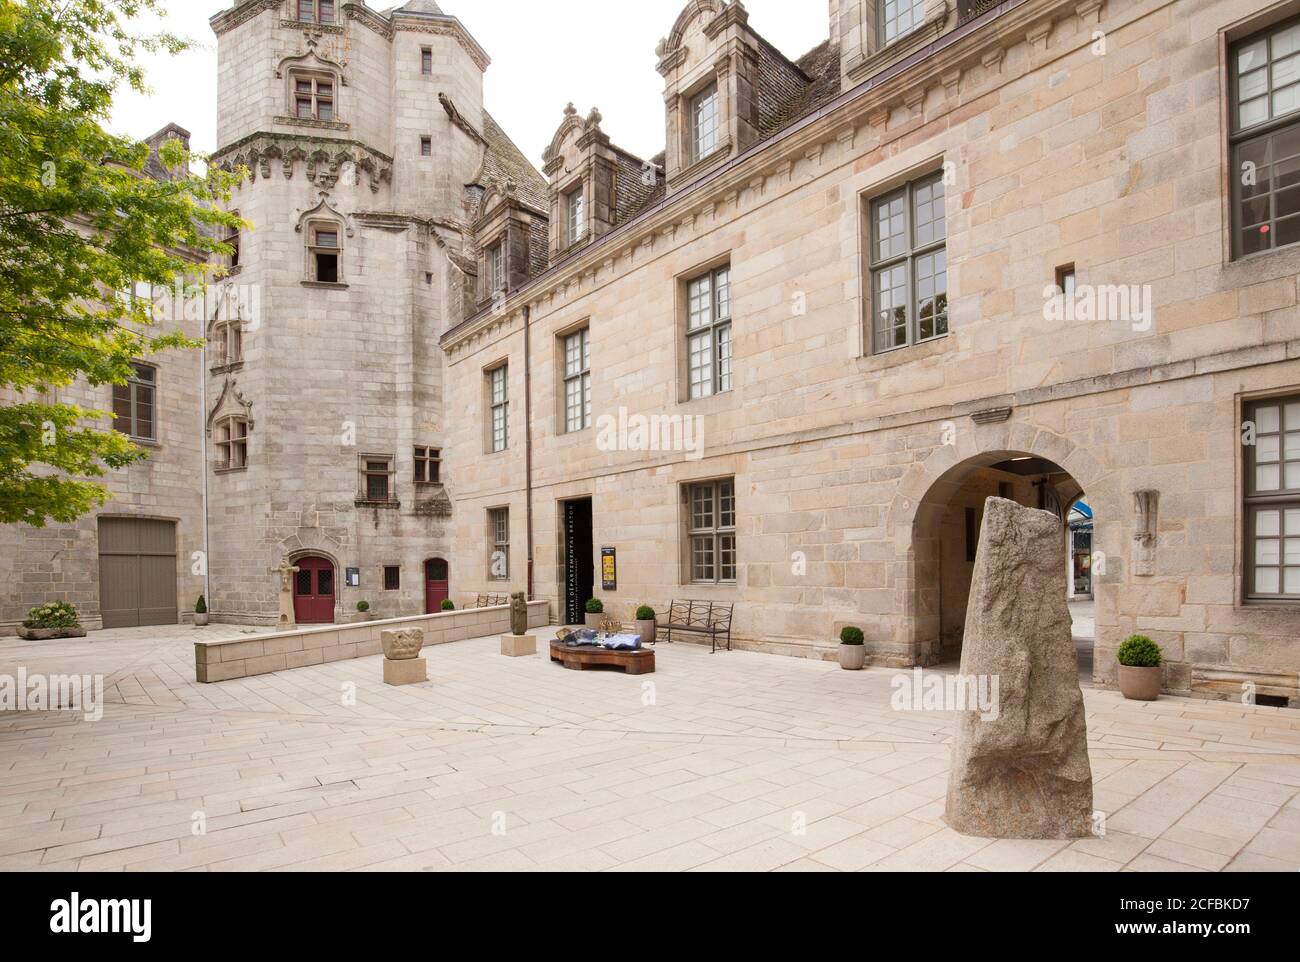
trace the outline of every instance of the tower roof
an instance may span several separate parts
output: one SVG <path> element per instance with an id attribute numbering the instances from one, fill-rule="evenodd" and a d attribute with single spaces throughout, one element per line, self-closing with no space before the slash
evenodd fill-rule
<path id="1" fill-rule="evenodd" d="M 443 15 L 443 12 L 434 0 L 408 0 L 410 1 L 398 8 L 393 12 L 425 13 L 439 15 Z"/>

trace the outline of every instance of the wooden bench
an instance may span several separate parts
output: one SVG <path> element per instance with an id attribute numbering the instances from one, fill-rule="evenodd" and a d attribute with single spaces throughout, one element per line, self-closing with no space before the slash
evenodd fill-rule
<path id="1" fill-rule="evenodd" d="M 623 651 L 602 649 L 594 646 L 570 647 L 560 640 L 555 640 L 550 645 L 550 659 L 571 670 L 584 670 L 597 667 L 621 668 L 628 676 L 656 672 L 655 652 L 643 649 Z"/>
<path id="2" fill-rule="evenodd" d="M 734 605 L 700 601 L 673 600 L 666 618 L 661 619 L 658 626 L 667 629 L 667 641 L 671 644 L 673 631 L 708 635 L 712 645 L 711 653 L 716 653 L 720 636 L 725 636 L 727 650 L 731 651 L 731 627 Z"/>
<path id="3" fill-rule="evenodd" d="M 486 594 L 478 594 L 474 608 L 481 608 L 502 606 L 511 604 L 507 595 Z"/>

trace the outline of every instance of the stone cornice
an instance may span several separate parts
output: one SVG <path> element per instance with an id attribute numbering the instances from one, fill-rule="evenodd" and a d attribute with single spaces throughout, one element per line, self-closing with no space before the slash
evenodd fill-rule
<path id="1" fill-rule="evenodd" d="M 381 184 L 391 182 L 392 158 L 359 142 L 301 135 L 260 132 L 221 149 L 212 156 L 212 163 L 222 169 L 231 170 L 241 165 L 249 168 L 251 180 L 270 179 L 276 164 L 286 179 L 292 179 L 299 165 L 305 165 L 306 178 L 328 192 L 335 186 L 345 163 L 353 163 L 358 175 L 366 174 L 371 192 L 377 192 Z"/>
<path id="2" fill-rule="evenodd" d="M 393 32 L 392 27 L 388 20 L 379 13 L 362 3 L 349 2 L 344 4 L 342 9 L 345 17 L 370 29 L 386 39 L 392 40 Z"/>
<path id="3" fill-rule="evenodd" d="M 222 11 L 210 18 L 209 23 L 214 33 L 219 36 L 245 23 L 264 11 L 274 9 L 282 5 L 283 0 L 244 0 L 243 4 L 238 2 L 232 9 Z"/>

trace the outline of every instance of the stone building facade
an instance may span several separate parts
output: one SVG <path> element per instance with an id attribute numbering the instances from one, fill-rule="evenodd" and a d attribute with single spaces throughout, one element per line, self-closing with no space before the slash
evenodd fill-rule
<path id="1" fill-rule="evenodd" d="M 537 173 L 482 107 L 483 52 L 456 19 L 424 0 L 380 14 L 365 4 L 243 0 L 219 15 L 221 163 L 250 168 L 236 205 L 251 224 L 230 277 L 240 323 L 210 326 L 197 419 L 206 486 L 212 609 L 224 621 L 272 619 L 281 559 L 333 575 L 327 614 L 343 621 L 360 599 L 387 615 L 423 610 L 434 559 L 454 600 L 525 589 L 568 622 L 590 596 L 620 617 L 686 597 L 736 605 L 736 643 L 788 655 L 827 657 L 842 625 L 863 627 L 874 664 L 931 665 L 958 654 L 983 501 L 994 494 L 1061 514 L 1086 501 L 1093 518 L 1097 681 L 1110 684 L 1119 641 L 1140 631 L 1163 646 L 1167 691 L 1279 703 L 1300 698 L 1300 197 L 1291 197 L 1300 116 L 1300 0 L 830 0 L 826 42 L 793 61 L 754 29 L 741 0 L 690 0 L 656 50 L 665 99 L 663 154 L 641 159 L 609 141 L 599 110 L 567 109 Z M 52 572 L 28 534 L 20 551 L 33 585 Z M 94 593 L 93 566 L 71 564 L 65 582 Z"/>
<path id="2" fill-rule="evenodd" d="M 875 664 L 934 664 L 958 653 L 982 503 L 991 494 L 1065 514 L 1082 498 L 1095 513 L 1096 679 L 1112 682 L 1118 642 L 1140 631 L 1163 646 L 1167 690 L 1280 704 L 1300 694 L 1300 344 L 1296 301 L 1300 256 L 1290 206 L 1291 56 L 1300 4 L 1242 0 L 1008 0 L 1002 3 L 832 1 L 827 43 L 792 63 L 754 32 L 741 2 L 691 0 L 657 51 L 665 86 L 665 155 L 649 163 L 639 204 L 573 238 L 573 171 L 604 162 L 597 111 L 584 123 L 567 113 L 548 158 L 552 241 L 549 265 L 446 332 L 447 448 L 458 463 L 451 559 L 467 588 L 526 585 L 564 614 L 588 590 L 626 620 L 636 606 L 687 598 L 734 603 L 740 644 L 797 655 L 826 657 L 844 624 L 862 626 Z M 611 548 L 617 588 L 604 589 L 600 563 Z"/>

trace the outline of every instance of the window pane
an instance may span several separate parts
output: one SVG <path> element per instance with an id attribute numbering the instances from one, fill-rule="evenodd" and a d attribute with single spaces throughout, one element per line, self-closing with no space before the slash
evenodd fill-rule
<path id="1" fill-rule="evenodd" d="M 1267 61 L 1267 41 L 1262 38 L 1240 48 L 1237 54 L 1237 68 L 1239 73 L 1243 74 L 1249 71 L 1263 67 Z"/>
<path id="2" fill-rule="evenodd" d="M 1279 592 L 1280 586 L 1279 570 L 1275 568 L 1257 568 L 1255 574 L 1255 592 L 1261 594 L 1275 594 Z"/>
<path id="3" fill-rule="evenodd" d="M 698 95 L 692 102 L 692 120 L 694 135 L 695 159 L 702 159 L 714 151 L 719 141 L 718 91 L 715 85 Z"/>
<path id="4" fill-rule="evenodd" d="M 692 537 L 692 552 L 691 575 L 693 581 L 715 581 L 714 535 Z"/>
<path id="5" fill-rule="evenodd" d="M 712 530 L 714 526 L 714 490 L 712 485 L 698 485 L 691 488 L 691 519 L 692 531 Z"/>
<path id="6" fill-rule="evenodd" d="M 875 288 L 876 321 L 875 325 L 877 349 L 886 349 L 907 344 L 907 269 L 903 264 L 874 274 Z"/>
<path id="7" fill-rule="evenodd" d="M 1280 548 L 1280 542 L 1276 539 L 1259 539 L 1256 544 L 1255 561 L 1256 565 L 1278 565 L 1281 559 Z"/>
<path id="8" fill-rule="evenodd" d="M 689 329 L 693 330 L 712 323 L 712 277 L 707 275 L 690 283 L 688 287 L 688 319 Z"/>
<path id="9" fill-rule="evenodd" d="M 299 595 L 312 595 L 312 572 L 303 570 L 296 573 L 295 577 L 296 581 L 296 593 Z"/>
<path id="10" fill-rule="evenodd" d="M 734 481 L 724 481 L 719 484 L 719 528 L 734 528 L 736 524 Z"/>
<path id="11" fill-rule="evenodd" d="M 737 580 L 736 570 L 737 564 L 736 539 L 735 535 L 725 534 L 718 537 L 719 565 L 719 581 L 732 582 Z"/>
<path id="12" fill-rule="evenodd" d="M 1265 510 L 1257 512 L 1256 519 L 1256 534 L 1263 537 L 1280 535 L 1281 514 L 1276 510 Z"/>
<path id="13" fill-rule="evenodd" d="M 712 335 L 708 332 L 691 337 L 688 342 L 690 398 L 694 399 L 713 395 L 713 376 Z"/>
<path id="14" fill-rule="evenodd" d="M 715 275 L 716 301 L 716 319 L 722 319 L 731 318 L 731 296 L 729 267 L 718 271 Z"/>
<path id="15" fill-rule="evenodd" d="M 914 206 L 915 242 L 917 246 L 925 246 L 945 238 L 946 232 L 944 186 L 941 178 L 916 187 L 914 194 Z"/>
<path id="16" fill-rule="evenodd" d="M 947 333 L 946 296 L 946 252 L 939 251 L 934 254 L 921 256 L 917 261 L 916 300 L 919 324 L 919 337 L 923 340 L 942 335 Z"/>
<path id="17" fill-rule="evenodd" d="M 328 597 L 334 595 L 334 572 L 331 570 L 322 570 L 318 572 L 318 595 Z"/>
<path id="18" fill-rule="evenodd" d="M 900 192 L 890 197 L 876 203 L 873 221 L 876 261 L 885 260 L 906 252 L 906 201 L 905 192 Z"/>
<path id="19" fill-rule="evenodd" d="M 731 325 L 726 325 L 717 328 L 717 348 L 718 380 L 717 388 L 719 392 L 725 392 L 732 389 L 732 348 Z"/>

